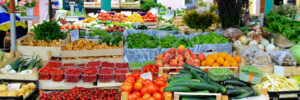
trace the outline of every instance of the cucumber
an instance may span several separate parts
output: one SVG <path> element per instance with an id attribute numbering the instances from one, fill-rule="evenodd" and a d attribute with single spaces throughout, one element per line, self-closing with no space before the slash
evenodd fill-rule
<path id="1" fill-rule="evenodd" d="M 180 73 L 190 73 L 190 71 L 186 69 L 182 69 L 181 68 Z"/>
<path id="2" fill-rule="evenodd" d="M 196 70 L 198 72 L 203 73 L 207 73 L 205 71 L 199 68 L 192 66 L 188 64 L 184 63 L 183 66 L 184 68 L 189 70 L 192 69 Z"/>
<path id="3" fill-rule="evenodd" d="M 229 89 L 234 89 L 235 87 L 231 85 L 226 85 L 226 88 Z"/>
<path id="4" fill-rule="evenodd" d="M 199 95 L 180 95 L 180 97 L 199 97 Z M 209 93 L 209 91 L 205 90 L 206 91 L 202 91 L 190 92 L 188 93 Z"/>
<path id="5" fill-rule="evenodd" d="M 182 99 L 180 100 L 216 100 L 216 98 L 214 97 L 182 97 Z"/>
<path id="6" fill-rule="evenodd" d="M 189 84 L 194 82 L 195 83 L 200 83 L 200 80 L 194 79 L 190 79 L 188 80 L 180 81 L 169 83 L 168 86 L 188 86 Z"/>
<path id="7" fill-rule="evenodd" d="M 203 91 L 196 91 L 196 93 L 211 93 L 209 91 L 205 90 Z"/>
<path id="8" fill-rule="evenodd" d="M 204 74 L 203 77 L 204 80 L 209 81 L 209 79 L 208 74 Z"/>
<path id="9" fill-rule="evenodd" d="M 168 82 L 170 83 L 179 81 L 183 81 L 188 80 L 193 78 L 191 77 L 184 77 L 182 78 L 174 79 Z"/>
<path id="10" fill-rule="evenodd" d="M 235 97 L 237 99 L 239 99 L 251 96 L 255 95 L 255 90 L 253 88 L 251 91 L 241 94 Z"/>
<path id="11" fill-rule="evenodd" d="M 192 69 L 190 70 L 192 71 L 190 71 L 192 75 L 192 76 L 194 79 L 198 79 L 202 82 L 207 83 L 204 79 L 203 80 L 199 74 L 198 74 L 196 70 Z"/>
<path id="12" fill-rule="evenodd" d="M 237 96 L 242 94 L 248 92 L 247 90 L 243 89 L 230 89 L 226 91 L 226 94 L 230 96 Z"/>
<path id="13" fill-rule="evenodd" d="M 180 78 L 188 77 L 192 77 L 193 76 L 189 73 L 184 73 L 186 74 L 178 74 L 173 76 L 172 75 L 170 79 L 172 80 Z"/>
<path id="14" fill-rule="evenodd" d="M 239 86 L 246 87 L 247 85 L 247 84 L 237 80 L 227 80 L 223 82 L 225 83 L 224 84 L 228 85 Z"/>
<path id="15" fill-rule="evenodd" d="M 205 83 L 190 83 L 188 87 L 193 90 L 208 90 L 209 92 L 216 93 L 217 91 L 217 87 L 216 86 Z"/>
<path id="16" fill-rule="evenodd" d="M 207 83 L 208 83 L 217 87 L 218 88 L 218 92 L 225 93 L 226 92 L 226 88 L 223 86 L 215 82 L 210 79 L 208 79 Z"/>
<path id="17" fill-rule="evenodd" d="M 190 92 L 191 91 L 189 87 L 185 86 L 169 86 L 171 87 L 166 87 L 165 86 L 164 91 L 173 92 Z"/>

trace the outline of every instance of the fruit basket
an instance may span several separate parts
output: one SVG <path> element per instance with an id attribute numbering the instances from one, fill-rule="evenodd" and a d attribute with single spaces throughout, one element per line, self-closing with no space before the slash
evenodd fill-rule
<path id="1" fill-rule="evenodd" d="M 111 82 L 113 79 L 113 68 L 101 68 L 99 71 L 99 82 Z"/>
<path id="2" fill-rule="evenodd" d="M 115 77 L 114 78 L 115 82 L 123 82 L 124 81 L 126 77 L 126 73 L 128 73 L 128 68 L 118 68 L 114 70 L 114 73 Z"/>
<path id="3" fill-rule="evenodd" d="M 85 68 L 83 71 L 82 78 L 83 82 L 96 82 L 97 80 L 97 68 L 95 67 L 88 67 L 90 68 Z"/>
<path id="4" fill-rule="evenodd" d="M 67 69 L 67 71 L 65 73 L 65 82 L 71 82 L 75 83 L 79 82 L 82 71 L 80 70 L 82 69 L 76 68 L 72 69 Z"/>
<path id="5" fill-rule="evenodd" d="M 51 80 L 54 81 L 58 82 L 63 80 L 64 78 L 64 70 L 62 69 L 54 69 L 50 72 L 51 74 Z"/>

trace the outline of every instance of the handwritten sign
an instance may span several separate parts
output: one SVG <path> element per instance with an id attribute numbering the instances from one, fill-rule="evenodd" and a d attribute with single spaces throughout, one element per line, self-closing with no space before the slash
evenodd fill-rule
<path id="1" fill-rule="evenodd" d="M 140 75 L 142 79 L 143 77 L 144 81 L 145 79 L 149 79 L 152 80 L 152 76 L 151 72 L 147 72 L 149 73 L 145 73 Z"/>
<path id="2" fill-rule="evenodd" d="M 8 91 L 13 90 L 19 90 L 19 89 L 21 85 L 21 83 L 16 83 L 12 84 L 9 84 L 7 85 L 8 89 Z"/>
<path id="3" fill-rule="evenodd" d="M 284 75 L 284 67 L 282 66 L 274 65 L 274 73 L 277 74 L 285 76 Z"/>
<path id="4" fill-rule="evenodd" d="M 76 40 L 79 40 L 79 31 L 77 30 L 72 30 L 71 32 L 70 30 L 71 40 L 72 42 Z"/>

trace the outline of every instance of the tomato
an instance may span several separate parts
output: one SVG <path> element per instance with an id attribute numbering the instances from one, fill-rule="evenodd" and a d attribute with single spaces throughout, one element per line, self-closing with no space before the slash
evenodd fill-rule
<path id="1" fill-rule="evenodd" d="M 139 97 L 139 94 L 134 93 L 130 94 L 132 95 L 132 97 L 134 100 Z"/>
<path id="2" fill-rule="evenodd" d="M 157 100 L 153 97 L 151 97 L 147 100 Z"/>
<path id="3" fill-rule="evenodd" d="M 168 96 L 171 97 L 172 100 L 172 94 L 173 96 L 172 92 L 164 92 L 163 94 L 163 98 L 164 97 Z"/>
<path id="4" fill-rule="evenodd" d="M 134 78 L 136 79 L 140 77 L 140 72 L 134 72 L 133 75 Z"/>
<path id="5" fill-rule="evenodd" d="M 143 82 L 143 78 L 140 77 L 136 79 L 136 82 L 141 82 L 142 83 Z"/>
<path id="6" fill-rule="evenodd" d="M 165 83 L 166 82 L 166 78 L 162 77 L 157 77 L 156 81 L 157 80 L 160 80 L 164 82 Z"/>
<path id="7" fill-rule="evenodd" d="M 156 100 L 162 100 L 162 94 L 158 92 L 157 92 L 153 94 L 153 96 L 155 99 Z"/>
<path id="8" fill-rule="evenodd" d="M 136 82 L 135 81 L 135 79 L 132 75 L 128 75 L 126 78 L 125 82 L 132 83 Z"/>
<path id="9" fill-rule="evenodd" d="M 148 90 L 147 91 L 147 87 L 143 87 L 140 91 L 141 96 L 142 95 L 145 95 L 146 94 Z"/>
<path id="10" fill-rule="evenodd" d="M 164 86 L 165 84 L 166 83 L 162 81 L 164 80 L 156 80 L 155 83 L 157 85 L 160 87 Z"/>
<path id="11" fill-rule="evenodd" d="M 133 96 L 133 94 L 128 94 L 128 100 L 135 100 Z"/>
<path id="12" fill-rule="evenodd" d="M 144 99 L 140 97 L 135 100 L 142 100 Z"/>
<path id="13" fill-rule="evenodd" d="M 141 96 L 139 91 L 135 91 L 131 94 L 135 94 L 138 98 L 139 97 Z"/>
<path id="14" fill-rule="evenodd" d="M 164 92 L 163 89 L 167 86 L 163 86 L 159 88 L 159 92 L 163 93 Z"/>
<path id="15" fill-rule="evenodd" d="M 121 86 L 121 90 L 124 92 L 129 92 L 130 93 L 132 91 L 133 87 L 131 83 L 123 83 Z"/>
<path id="16" fill-rule="evenodd" d="M 146 79 L 142 82 L 144 86 L 151 85 L 149 84 L 153 84 L 153 83 L 150 79 Z"/>
<path id="17" fill-rule="evenodd" d="M 152 94 L 158 91 L 159 88 L 157 88 L 159 87 L 154 84 L 150 84 L 152 85 L 147 86 L 147 92 L 151 94 Z"/>
<path id="18" fill-rule="evenodd" d="M 136 91 L 140 91 L 142 89 L 143 85 L 144 84 L 138 82 L 134 84 L 134 90 Z"/>
<path id="19" fill-rule="evenodd" d="M 148 92 L 147 94 L 143 95 L 142 99 L 143 97 L 143 100 L 148 100 L 151 96 Z"/>

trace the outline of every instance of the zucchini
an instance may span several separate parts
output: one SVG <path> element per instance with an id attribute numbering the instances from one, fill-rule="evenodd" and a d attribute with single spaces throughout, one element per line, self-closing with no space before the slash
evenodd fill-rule
<path id="1" fill-rule="evenodd" d="M 190 71 L 186 69 L 182 69 L 181 68 L 180 73 L 190 73 Z"/>
<path id="2" fill-rule="evenodd" d="M 182 97 L 182 99 L 180 100 L 216 100 L 216 98 L 214 97 Z"/>
<path id="3" fill-rule="evenodd" d="M 178 74 L 173 76 L 172 75 L 170 79 L 172 80 L 180 78 L 188 77 L 192 77 L 193 76 L 189 73 L 184 73 L 186 74 Z"/>
<path id="4" fill-rule="evenodd" d="M 225 93 L 226 92 L 226 88 L 223 86 L 215 82 L 210 79 L 208 79 L 207 83 L 208 83 L 217 87 L 218 88 L 218 92 Z"/>
<path id="5" fill-rule="evenodd" d="M 188 80 L 193 78 L 191 77 L 184 77 L 182 78 L 174 79 L 168 82 L 170 83 L 179 81 L 183 81 Z"/>
<path id="6" fill-rule="evenodd" d="M 247 85 L 247 84 L 237 80 L 227 80 L 223 82 L 225 83 L 224 84 L 228 85 L 239 86 L 246 87 Z"/>
<path id="7" fill-rule="evenodd" d="M 237 96 L 242 94 L 248 92 L 247 90 L 243 89 L 230 89 L 226 91 L 226 94 L 230 96 Z"/>
<path id="8" fill-rule="evenodd" d="M 198 72 L 203 73 L 207 73 L 205 71 L 199 68 L 192 66 L 188 64 L 184 63 L 183 66 L 184 68 L 189 70 L 192 69 L 196 70 Z"/>
<path id="9" fill-rule="evenodd" d="M 190 92 L 191 91 L 189 87 L 185 86 L 169 86 L 171 87 L 166 87 L 165 86 L 164 91 L 173 92 Z"/>
<path id="10" fill-rule="evenodd" d="M 255 90 L 253 88 L 251 91 L 241 94 L 235 97 L 237 99 L 239 99 L 251 96 L 255 95 Z"/>
<path id="11" fill-rule="evenodd" d="M 199 97 L 199 95 L 180 95 L 180 97 Z M 209 91 L 205 90 L 206 91 L 202 91 L 190 92 L 188 93 L 209 93 Z"/>
<path id="12" fill-rule="evenodd" d="M 188 87 L 193 90 L 207 90 L 213 93 L 216 93 L 217 91 L 217 87 L 216 86 L 205 83 L 190 83 Z"/>
<path id="13" fill-rule="evenodd" d="M 168 86 L 187 86 L 191 83 L 195 82 L 196 83 L 200 83 L 200 80 L 194 79 L 190 79 L 188 80 L 180 81 L 169 83 Z"/>
<path id="14" fill-rule="evenodd" d="M 198 79 L 202 82 L 207 83 L 204 79 L 203 80 L 199 74 L 198 74 L 196 70 L 192 69 L 189 69 L 192 71 L 190 71 L 192 75 L 192 76 L 194 79 Z"/>

